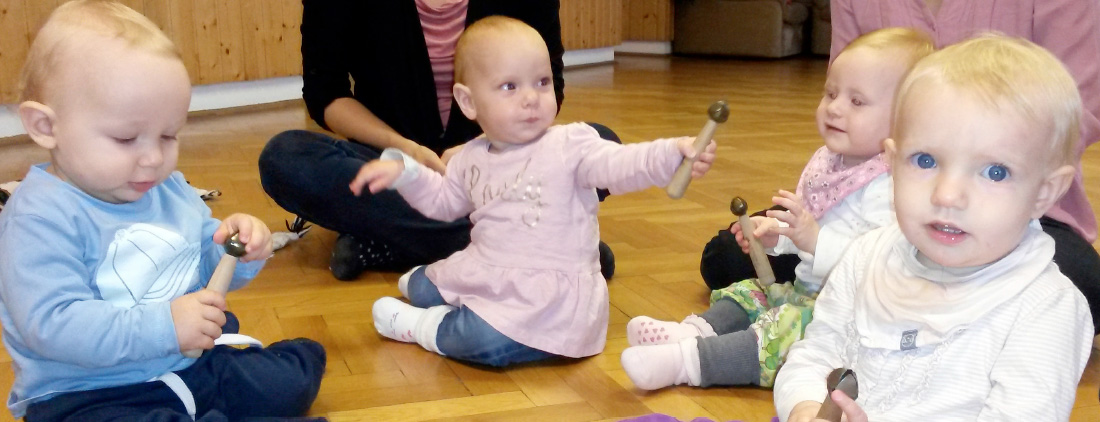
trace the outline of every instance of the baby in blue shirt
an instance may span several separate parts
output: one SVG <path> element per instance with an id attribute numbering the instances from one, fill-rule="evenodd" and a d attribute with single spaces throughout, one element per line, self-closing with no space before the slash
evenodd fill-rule
<path id="1" fill-rule="evenodd" d="M 33 166 L 0 215 L 0 313 L 4 344 L 13 361 L 15 380 L 7 403 L 13 414 L 28 421 L 133 419 L 155 415 L 160 420 L 225 420 L 256 416 L 298 416 L 306 413 L 316 396 L 325 366 L 325 352 L 319 343 L 306 339 L 282 341 L 265 348 L 238 349 L 214 344 L 223 331 L 235 331 L 236 323 L 220 294 L 203 289 L 225 251 L 221 245 L 234 232 L 247 247 L 232 277 L 231 289 L 243 287 L 257 274 L 272 251 L 270 230 L 258 218 L 239 213 L 218 221 L 176 169 L 179 146 L 178 135 L 187 118 L 191 92 L 188 75 L 177 48 L 149 19 L 117 2 L 77 0 L 58 7 L 43 26 L 28 52 L 18 113 L 32 141 L 50 151 L 51 161 Z M 182 355 L 182 351 L 206 350 L 197 360 Z"/>

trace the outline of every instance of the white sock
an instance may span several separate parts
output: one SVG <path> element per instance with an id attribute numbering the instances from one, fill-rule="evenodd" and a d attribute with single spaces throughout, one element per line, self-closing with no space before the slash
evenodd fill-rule
<path id="1" fill-rule="evenodd" d="M 406 273 L 399 278 L 397 286 L 403 297 L 409 298 L 408 289 L 408 284 L 412 274 L 422 266 L 416 266 Z"/>
<path id="2" fill-rule="evenodd" d="M 628 376 L 638 388 L 646 390 L 654 390 L 673 385 L 686 384 L 696 386 L 701 385 L 701 372 L 696 338 L 692 337 L 673 344 L 665 344 L 649 346 L 640 346 L 630 347 L 624 350 L 621 356 L 621 363 Z"/>
<path id="3" fill-rule="evenodd" d="M 712 327 L 703 319 L 695 315 L 690 315 L 682 322 L 661 321 L 645 316 L 639 316 L 630 320 L 627 325 L 628 343 L 633 346 L 668 344 L 676 343 L 686 338 L 709 337 L 716 335 Z"/>
<path id="4" fill-rule="evenodd" d="M 438 347 L 436 339 L 437 339 L 438 328 L 442 321 L 445 315 L 457 309 L 456 307 L 448 305 L 440 305 L 426 309 L 417 323 L 415 331 L 415 335 L 417 343 L 426 349 L 441 355 L 446 356 Z"/>
<path id="5" fill-rule="evenodd" d="M 403 342 L 417 342 L 415 332 L 418 322 L 426 311 L 425 309 L 412 306 L 392 297 L 382 297 L 373 304 L 372 313 L 375 328 L 384 337 Z"/>

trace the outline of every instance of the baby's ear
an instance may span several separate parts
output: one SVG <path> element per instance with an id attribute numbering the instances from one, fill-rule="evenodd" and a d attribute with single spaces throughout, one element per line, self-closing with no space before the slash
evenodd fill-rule
<path id="1" fill-rule="evenodd" d="M 32 101 L 25 101 L 18 105 L 18 113 L 25 129 L 34 142 L 46 149 L 53 149 L 56 145 L 56 141 L 54 135 L 54 127 L 56 120 L 56 114 L 50 107 L 38 102 Z"/>
<path id="2" fill-rule="evenodd" d="M 896 149 L 896 145 L 895 141 L 891 138 L 887 138 L 883 141 L 884 155 L 884 159 L 889 165 L 888 169 L 892 169 L 894 165 L 894 160 L 897 153 Z"/>
<path id="3" fill-rule="evenodd" d="M 470 88 L 464 84 L 456 83 L 453 88 L 453 94 L 463 114 L 470 120 L 476 120 L 476 108 L 472 97 Z"/>
<path id="4" fill-rule="evenodd" d="M 1040 186 L 1035 203 L 1035 208 L 1032 214 L 1032 218 L 1040 218 L 1057 202 L 1068 189 L 1076 173 L 1075 167 L 1069 165 L 1063 165 L 1048 173 Z"/>

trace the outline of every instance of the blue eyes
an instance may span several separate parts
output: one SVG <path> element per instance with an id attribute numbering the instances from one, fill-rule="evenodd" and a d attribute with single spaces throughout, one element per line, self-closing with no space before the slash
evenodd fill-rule
<path id="1" fill-rule="evenodd" d="M 986 177 L 991 180 L 997 182 L 1002 181 L 1009 176 L 1009 170 L 1002 165 L 996 164 L 986 167 L 982 172 L 982 176 Z"/>
<path id="2" fill-rule="evenodd" d="M 925 153 L 918 153 L 913 155 L 910 159 L 912 163 L 918 167 L 924 169 L 928 169 L 936 167 L 936 159 L 929 154 Z"/>
<path id="3" fill-rule="evenodd" d="M 995 182 L 999 182 L 1007 179 L 1010 175 L 1009 169 L 1003 165 L 999 164 L 993 164 L 982 169 L 981 176 Z M 937 167 L 936 159 L 931 155 L 927 153 L 914 153 L 910 159 L 911 163 L 917 167 L 923 169 L 931 169 Z"/>

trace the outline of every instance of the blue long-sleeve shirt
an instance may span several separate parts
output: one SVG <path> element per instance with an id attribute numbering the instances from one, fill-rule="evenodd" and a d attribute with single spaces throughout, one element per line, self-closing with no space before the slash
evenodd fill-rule
<path id="1" fill-rule="evenodd" d="M 171 371 L 183 370 L 195 361 L 180 354 L 169 301 L 204 287 L 225 250 L 211 238 L 219 222 L 178 171 L 135 202 L 115 205 L 97 199 L 46 172 L 47 163 L 33 166 L 0 215 L 0 315 L 4 344 L 12 358 L 16 377 L 7 404 L 15 416 L 22 416 L 27 405 L 60 392 L 89 390 L 144 382 Z M 230 289 L 242 288 L 262 268 L 264 260 L 237 266 Z"/>

